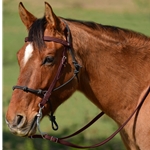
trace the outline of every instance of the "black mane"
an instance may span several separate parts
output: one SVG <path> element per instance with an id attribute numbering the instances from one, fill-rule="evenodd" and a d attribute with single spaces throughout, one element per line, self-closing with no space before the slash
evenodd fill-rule
<path id="1" fill-rule="evenodd" d="M 94 23 L 96 22 L 84 21 L 72 19 L 64 19 L 71 22 L 74 22 L 79 23 L 88 27 L 92 29 L 98 29 L 100 25 L 101 24 Z"/>
<path id="2" fill-rule="evenodd" d="M 87 27 L 93 30 L 97 30 L 105 32 L 107 32 L 108 35 L 108 32 L 111 36 L 111 34 L 114 35 L 116 34 L 118 37 L 123 35 L 122 34 L 122 33 L 126 34 L 129 37 L 138 37 L 139 39 L 148 40 L 149 40 L 149 37 L 141 33 L 131 30 L 115 26 L 108 25 L 104 25 L 97 23 L 93 22 L 85 21 L 70 19 L 65 19 L 65 20 L 75 23 L 86 26 Z"/>
<path id="3" fill-rule="evenodd" d="M 111 30 L 117 31 L 118 29 L 122 29 L 121 28 L 113 26 L 108 25 L 104 25 L 97 23 L 89 21 L 84 21 L 72 19 L 66 19 L 67 21 L 74 22 L 75 24 L 75 22 L 83 25 L 88 27 L 89 28 L 96 30 L 100 30 L 98 29 L 103 28 L 104 29 L 105 28 Z"/>
<path id="4" fill-rule="evenodd" d="M 29 34 L 28 37 L 29 41 L 33 41 L 33 45 L 35 46 L 35 44 L 38 48 L 39 49 L 40 49 L 45 45 L 43 39 L 44 33 L 46 26 L 46 24 L 47 22 L 45 17 L 44 17 L 40 19 L 37 19 L 32 25 L 29 30 Z"/>

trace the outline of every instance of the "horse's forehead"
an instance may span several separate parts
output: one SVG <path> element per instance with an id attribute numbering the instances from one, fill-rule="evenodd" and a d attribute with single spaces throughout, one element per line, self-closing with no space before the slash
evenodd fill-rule
<path id="1" fill-rule="evenodd" d="M 30 43 L 26 46 L 24 53 L 23 61 L 24 67 L 25 65 L 31 57 L 33 53 L 33 45 L 34 44 Z"/>

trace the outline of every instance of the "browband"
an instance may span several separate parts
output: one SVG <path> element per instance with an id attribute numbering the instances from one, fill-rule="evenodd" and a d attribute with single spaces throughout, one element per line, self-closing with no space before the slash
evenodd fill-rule
<path id="1" fill-rule="evenodd" d="M 59 43 L 65 46 L 70 47 L 70 43 L 64 40 L 57 38 L 48 36 L 44 36 L 43 39 L 43 41 L 52 42 L 50 41 L 54 42 Z M 34 40 L 28 37 L 26 37 L 25 40 L 25 42 L 31 42 Z"/>

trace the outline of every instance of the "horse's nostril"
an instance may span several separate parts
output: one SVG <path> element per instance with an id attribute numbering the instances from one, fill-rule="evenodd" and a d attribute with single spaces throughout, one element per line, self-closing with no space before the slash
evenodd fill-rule
<path id="1" fill-rule="evenodd" d="M 17 115 L 16 118 L 16 123 L 19 125 L 21 122 L 23 118 L 23 116 L 19 115 Z"/>
<path id="2" fill-rule="evenodd" d="M 18 127 L 19 128 L 23 126 L 25 122 L 25 117 L 22 115 L 17 115 L 15 118 L 14 125 Z"/>

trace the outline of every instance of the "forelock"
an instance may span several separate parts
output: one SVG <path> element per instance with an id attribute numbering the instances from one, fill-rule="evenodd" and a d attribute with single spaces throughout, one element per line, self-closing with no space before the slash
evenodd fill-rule
<path id="1" fill-rule="evenodd" d="M 33 42 L 33 46 L 37 46 L 37 47 L 39 50 L 43 48 L 45 45 L 44 40 L 43 42 L 44 33 L 46 26 L 46 19 L 44 16 L 43 18 L 39 19 L 36 20 L 32 25 L 29 30 L 29 32 L 28 39 L 32 41 Z"/>

